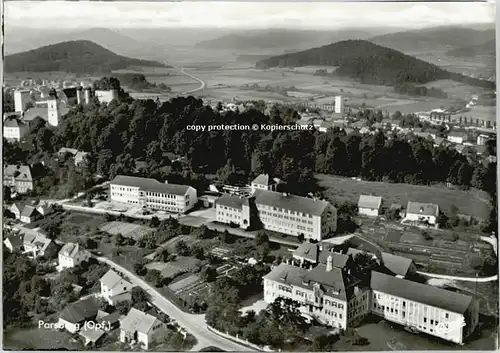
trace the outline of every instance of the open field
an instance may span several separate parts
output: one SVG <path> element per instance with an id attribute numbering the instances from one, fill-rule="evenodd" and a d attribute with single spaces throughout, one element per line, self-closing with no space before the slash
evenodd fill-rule
<path id="1" fill-rule="evenodd" d="M 405 207 L 408 201 L 432 203 L 438 204 L 445 213 L 450 211 L 452 205 L 456 206 L 460 214 L 470 215 L 479 219 L 488 219 L 490 210 L 489 197 L 485 192 L 476 189 L 472 189 L 468 191 L 449 189 L 443 186 L 428 186 L 362 181 L 358 181 L 346 178 L 321 174 L 316 174 L 319 186 L 325 189 L 324 193 L 327 199 L 333 202 L 342 201 L 349 201 L 357 203 L 360 195 L 364 194 L 368 195 L 373 194 L 382 197 L 384 206 L 389 206 L 393 203 L 398 203 Z"/>
<path id="2" fill-rule="evenodd" d="M 496 107 L 494 106 L 475 106 L 471 108 L 470 112 L 464 113 L 463 115 L 477 119 L 483 120 L 496 121 Z"/>
<path id="3" fill-rule="evenodd" d="M 424 85 L 428 88 L 433 87 L 442 90 L 447 93 L 450 98 L 466 100 L 470 100 L 472 95 L 481 95 L 490 91 L 480 87 L 467 85 L 462 83 L 450 80 L 439 80 L 437 81 L 433 81 Z"/>
<path id="4" fill-rule="evenodd" d="M 128 238 L 132 238 L 135 240 L 140 240 L 143 236 L 152 232 L 151 228 L 136 224 L 114 221 L 106 224 L 100 227 L 100 230 L 104 231 L 113 235 L 120 234 L 124 237 Z"/>

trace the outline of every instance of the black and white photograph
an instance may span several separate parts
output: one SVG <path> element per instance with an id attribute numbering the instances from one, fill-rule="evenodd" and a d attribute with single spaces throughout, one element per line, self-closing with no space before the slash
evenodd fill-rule
<path id="1" fill-rule="evenodd" d="M 355 2 L 266 2 L 224 1 L 3 1 L 2 10 L 3 215 L 2 220 L 2 351 L 247 352 L 496 351 L 499 337 L 496 50 L 496 2 Z"/>

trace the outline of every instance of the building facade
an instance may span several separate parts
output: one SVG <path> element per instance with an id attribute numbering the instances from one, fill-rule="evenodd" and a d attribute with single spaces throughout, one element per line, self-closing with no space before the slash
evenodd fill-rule
<path id="1" fill-rule="evenodd" d="M 437 219 L 439 215 L 439 206 L 435 204 L 414 202 L 409 201 L 407 206 L 406 215 L 403 221 L 406 221 L 422 223 L 427 223 L 431 225 L 437 225 Z"/>
<path id="2" fill-rule="evenodd" d="M 72 243 L 68 243 L 63 246 L 59 252 L 58 257 L 58 267 L 57 265 L 58 272 L 68 268 L 73 268 L 77 266 L 81 263 L 90 259 L 91 255 L 88 251 L 82 248 L 77 244 Z"/>
<path id="3" fill-rule="evenodd" d="M 30 166 L 26 165 L 7 165 L 4 170 L 4 174 L 3 185 L 10 187 L 12 191 L 23 194 L 35 189 L 34 188 L 34 180 L 32 170 Z"/>
<path id="4" fill-rule="evenodd" d="M 166 330 L 166 325 L 155 317 L 132 307 L 126 317 L 121 321 L 120 334 L 120 342 L 128 344 L 140 344 L 143 349 L 148 350 L 154 342 L 158 341 L 162 337 Z"/>
<path id="5" fill-rule="evenodd" d="M 376 217 L 380 215 L 382 203 L 382 198 L 380 197 L 368 195 L 361 195 L 358 202 L 358 213 L 365 216 Z"/>
<path id="6" fill-rule="evenodd" d="M 256 190 L 253 196 L 259 219 L 265 229 L 296 236 L 303 235 L 305 239 L 320 240 L 329 233 L 336 231 L 337 225 L 337 211 L 329 202 L 313 198 L 309 198 L 283 193 L 261 190 Z"/>
<path id="7" fill-rule="evenodd" d="M 109 270 L 100 280 L 101 288 L 101 292 L 100 296 L 105 300 L 111 305 L 114 305 L 119 302 L 131 300 L 131 292 L 133 285 L 129 282 L 123 279 L 122 277 L 112 270 Z"/>
<path id="8" fill-rule="evenodd" d="M 192 186 L 162 183 L 154 179 L 118 175 L 110 184 L 110 199 L 112 201 L 130 204 L 149 209 L 163 211 L 178 213 L 185 213 L 196 205 L 197 201 L 197 191 Z"/>
<path id="9" fill-rule="evenodd" d="M 387 320 L 410 328 L 434 336 L 459 344 L 464 343 L 464 339 L 470 335 L 477 326 L 479 313 L 478 303 L 469 296 L 449 291 L 436 287 L 406 280 L 377 272 L 372 272 L 371 284 L 372 294 L 371 310 L 374 314 L 382 317 Z"/>
<path id="10" fill-rule="evenodd" d="M 17 118 L 9 118 L 4 121 L 3 130 L 3 137 L 10 141 L 20 141 L 29 131 L 29 125 L 25 123 Z"/>
<path id="11" fill-rule="evenodd" d="M 25 111 L 29 103 L 32 102 L 31 95 L 29 90 L 18 90 L 14 92 L 14 101 L 15 111 L 21 113 Z"/>

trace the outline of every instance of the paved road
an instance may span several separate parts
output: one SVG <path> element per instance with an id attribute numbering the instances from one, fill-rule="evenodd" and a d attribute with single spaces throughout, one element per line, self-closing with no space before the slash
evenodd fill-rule
<path id="1" fill-rule="evenodd" d="M 465 277 L 446 275 L 436 274 L 419 271 L 416 272 L 418 273 L 429 277 L 436 278 L 454 280 L 468 282 L 476 282 L 480 283 L 491 282 L 495 281 L 498 279 L 498 275 L 496 275 L 488 277 L 478 277 L 480 278 L 472 277 Z"/>
<path id="2" fill-rule="evenodd" d="M 182 73 L 187 76 L 188 76 L 197 81 L 201 84 L 200 85 L 198 88 L 191 90 L 183 92 L 182 93 L 183 95 L 192 93 L 202 90 L 206 87 L 206 82 L 199 78 L 187 72 L 182 68 L 180 70 L 181 74 Z"/>
<path id="3" fill-rule="evenodd" d="M 126 269 L 107 258 L 99 256 L 98 260 L 107 264 L 124 274 L 135 285 L 141 287 L 149 293 L 151 297 L 151 303 L 168 315 L 197 339 L 197 344 L 193 347 L 192 351 L 198 351 L 203 348 L 209 346 L 215 346 L 227 351 L 253 351 L 251 349 L 219 336 L 208 330 L 205 320 L 205 315 L 199 314 L 190 314 L 182 311 L 169 301 L 162 296 L 158 291 L 139 277 Z"/>

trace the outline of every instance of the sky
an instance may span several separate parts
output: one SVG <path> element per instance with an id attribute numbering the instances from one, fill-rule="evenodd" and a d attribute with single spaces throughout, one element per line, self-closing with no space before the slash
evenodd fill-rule
<path id="1" fill-rule="evenodd" d="M 413 3 L 378 3 L 290 2 L 210 2 L 206 1 L 186 2 L 138 2 L 128 1 L 124 2 L 52 1 L 6 1 L 4 5 L 5 24 L 9 27 L 53 28 L 137 27 L 142 28 L 174 27 L 181 28 L 269 28 L 332 29 L 350 27 L 404 27 L 413 28 L 459 24 L 493 23 L 495 19 L 494 6 L 490 3 L 430 3 L 423 2 Z"/>

